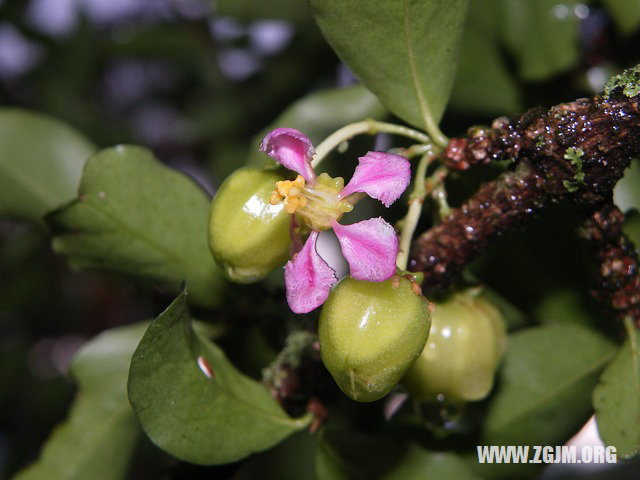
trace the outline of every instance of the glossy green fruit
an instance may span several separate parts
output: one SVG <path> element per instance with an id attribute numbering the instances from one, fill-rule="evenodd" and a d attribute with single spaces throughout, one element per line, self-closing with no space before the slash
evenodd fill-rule
<path id="1" fill-rule="evenodd" d="M 241 283 L 250 283 L 261 279 L 288 259 L 290 239 L 289 232 L 290 216 L 284 209 L 283 204 L 271 205 L 269 200 L 276 182 L 284 179 L 278 170 L 243 168 L 232 173 L 222 184 L 213 200 L 211 207 L 209 229 L 209 247 L 215 259 L 230 280 Z"/>
<path id="2" fill-rule="evenodd" d="M 412 282 L 404 277 L 395 276 L 391 279 L 380 283 L 361 281 L 348 277 L 342 280 L 331 292 L 322 309 L 319 322 L 319 337 L 322 360 L 343 392 L 354 400 L 365 402 L 377 400 L 387 394 L 400 380 L 421 352 L 429 334 L 430 316 L 428 302 L 412 288 Z"/>
<path id="3" fill-rule="evenodd" d="M 436 400 L 452 402 L 480 400 L 487 396 L 493 385 L 496 369 L 506 344 L 506 329 L 503 316 L 487 299 L 483 298 L 478 287 L 451 295 L 445 302 L 434 302 L 430 335 L 422 353 L 404 378 L 403 383 L 415 399 L 423 401 Z"/>

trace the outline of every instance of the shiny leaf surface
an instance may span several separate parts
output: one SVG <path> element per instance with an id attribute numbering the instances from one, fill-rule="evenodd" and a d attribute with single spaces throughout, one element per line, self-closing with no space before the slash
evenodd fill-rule
<path id="1" fill-rule="evenodd" d="M 184 291 L 149 327 L 133 356 L 128 384 L 129 398 L 145 432 L 156 445 L 180 459 L 197 464 L 220 464 L 232 462 L 275 445 L 294 432 L 306 428 L 309 418 L 293 419 L 288 417 L 264 386 L 239 372 L 227 359 L 222 350 L 191 328 L 191 322 L 186 303 L 186 295 Z"/>

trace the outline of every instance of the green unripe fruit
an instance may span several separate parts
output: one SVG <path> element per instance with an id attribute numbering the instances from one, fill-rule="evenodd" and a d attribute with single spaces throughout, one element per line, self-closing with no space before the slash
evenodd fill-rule
<path id="1" fill-rule="evenodd" d="M 492 388 L 496 369 L 506 344 L 506 329 L 503 316 L 489 301 L 480 295 L 480 290 L 476 288 L 467 290 L 453 295 L 443 302 L 434 302 L 430 335 L 422 353 L 402 381 L 413 397 L 421 401 L 438 400 L 452 402 L 480 400 L 487 396 Z"/>
<path id="2" fill-rule="evenodd" d="M 377 400 L 385 395 L 396 385 L 420 354 L 429 334 L 430 315 L 428 302 L 415 290 L 412 282 L 404 277 L 396 276 L 389 280 L 377 283 L 357 280 L 350 277 L 343 279 L 331 292 L 322 309 L 319 322 L 319 333 L 320 349 L 323 362 L 343 392 L 354 400 L 365 402 Z"/>
<path id="3" fill-rule="evenodd" d="M 231 281 L 242 283 L 250 283 L 261 279 L 288 259 L 290 238 L 289 234 L 290 216 L 284 209 L 283 204 L 271 205 L 270 198 L 276 182 L 283 179 L 278 170 L 243 168 L 232 173 L 222 184 L 213 200 L 211 207 L 209 227 L 209 247 L 216 261 Z"/>

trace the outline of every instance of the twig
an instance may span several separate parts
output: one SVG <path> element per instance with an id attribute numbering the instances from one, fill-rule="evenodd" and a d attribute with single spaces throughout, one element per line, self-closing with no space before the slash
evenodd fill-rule
<path id="1" fill-rule="evenodd" d="M 580 229 L 581 236 L 588 240 L 595 252 L 594 287 L 592 291 L 593 296 L 614 311 L 615 315 L 620 319 L 631 318 L 640 326 L 640 290 L 639 261 L 634 247 L 623 233 L 622 228 L 624 217 L 623 213 L 615 206 L 610 198 L 596 207 L 586 219 Z"/>
<path id="2" fill-rule="evenodd" d="M 610 197 L 613 187 L 622 176 L 632 157 L 640 154 L 640 108 L 638 95 L 628 97 L 618 88 L 607 98 L 600 96 L 555 106 L 548 110 L 534 109 L 513 120 L 498 118 L 490 128 L 475 128 L 470 130 L 466 138 L 452 139 L 439 159 L 451 168 L 463 170 L 475 164 L 484 164 L 494 160 L 512 159 L 516 168 L 485 184 L 461 207 L 455 210 L 439 224 L 424 233 L 414 242 L 409 269 L 425 273 L 424 290 L 432 290 L 448 286 L 468 263 L 498 237 L 518 226 L 547 205 L 567 199 L 585 207 L 598 205 Z"/>

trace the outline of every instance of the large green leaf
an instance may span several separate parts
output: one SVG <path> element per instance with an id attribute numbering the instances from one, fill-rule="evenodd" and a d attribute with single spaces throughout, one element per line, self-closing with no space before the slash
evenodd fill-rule
<path id="1" fill-rule="evenodd" d="M 67 125 L 44 115 L 11 108 L 1 108 L 0 113 L 0 191 L 0 216 L 9 214 L 39 219 L 48 211 L 74 198 L 80 178 L 82 168 L 87 158 L 95 151 L 95 147 L 79 133 Z"/>
<path id="2" fill-rule="evenodd" d="M 275 445 L 294 432 L 306 428 L 310 418 L 293 419 L 287 416 L 265 387 L 236 370 L 218 347 L 192 329 L 186 303 L 186 295 L 184 291 L 149 327 L 133 356 L 129 379 L 129 399 L 146 433 L 155 444 L 179 459 L 198 464 L 220 464 L 232 462 Z"/>
<path id="3" fill-rule="evenodd" d="M 593 405 L 596 412 L 596 419 L 599 433 L 605 444 L 615 446 L 619 456 L 630 456 L 640 452 L 640 335 L 636 329 L 633 333 L 635 339 L 629 340 L 622 346 L 614 359 L 607 367 L 603 373 L 598 384 L 593 393 Z"/>
<path id="4" fill-rule="evenodd" d="M 620 30 L 626 35 L 633 33 L 640 25 L 640 2 L 636 0 L 602 0 Z"/>
<path id="5" fill-rule="evenodd" d="M 483 445 L 558 445 L 567 440 L 591 413 L 591 392 L 597 381 L 598 374 L 616 351 L 612 342 L 585 327 L 572 323 L 547 325 L 523 330 L 510 337 L 499 381 L 500 388 L 491 403 L 485 424 Z"/>
<path id="6" fill-rule="evenodd" d="M 317 447 L 316 460 L 316 480 L 421 480 L 429 478 L 438 479 L 459 479 L 472 480 L 481 478 L 471 472 L 469 468 L 461 458 L 450 452 L 432 452 L 425 450 L 417 444 L 395 440 L 390 438 L 365 436 L 351 431 L 327 430 L 322 435 Z"/>
<path id="7" fill-rule="evenodd" d="M 149 323 L 144 322 L 114 329 L 103 333 L 83 346 L 74 359 L 70 371 L 78 385 L 79 392 L 71 408 L 69 416 L 65 422 L 56 428 L 46 443 L 38 461 L 18 474 L 14 480 L 86 480 L 119 480 L 123 478 L 132 452 L 140 433 L 140 428 L 127 399 L 126 385 L 132 354 Z"/>
<path id="8" fill-rule="evenodd" d="M 66 255 L 73 268 L 111 272 L 144 278 L 178 290 L 185 278 L 196 303 L 207 306 L 214 306 L 220 300 L 222 280 L 209 252 L 207 242 L 207 228 L 209 212 L 209 200 L 205 193 L 188 177 L 161 164 L 145 149 L 132 146 L 118 146 L 101 151 L 89 159 L 85 167 L 77 199 L 47 217 L 55 232 L 53 243 L 55 251 Z"/>
<path id="9" fill-rule="evenodd" d="M 280 127 L 290 127 L 295 128 L 305 133 L 315 145 L 339 128 L 347 124 L 369 118 L 379 119 L 383 117 L 386 111 L 375 96 L 361 84 L 342 88 L 333 88 L 316 91 L 298 100 L 290 106 L 267 127 L 254 137 L 252 144 L 256 147 L 251 150 L 247 163 L 251 165 L 263 165 L 267 157 L 257 147 L 270 130 Z"/>
<path id="10" fill-rule="evenodd" d="M 468 0 L 379 0 L 375 1 L 343 0 L 311 0 L 312 12 L 328 42 L 366 87 L 376 94 L 387 108 L 402 119 L 416 126 L 431 131 L 441 118 L 454 81 L 458 52 Z"/>
<path id="11" fill-rule="evenodd" d="M 515 56 L 521 76 L 527 80 L 539 81 L 566 70 L 573 66 L 579 58 L 578 41 L 578 32 L 579 20 L 574 10 L 579 4 L 578 0 L 568 0 L 564 2 L 553 0 L 537 0 L 533 1 L 513 0 L 502 0 L 502 11 L 501 34 L 506 45 Z"/>
<path id="12" fill-rule="evenodd" d="M 497 27 L 499 18 L 497 5 L 500 0 L 485 0 L 470 2 L 468 15 L 465 25 L 463 40 L 460 54 L 459 67 L 451 96 L 451 108 L 461 111 L 490 115 L 517 114 L 521 109 L 520 96 L 515 79 L 508 68 L 498 42 L 498 34 Z"/>

